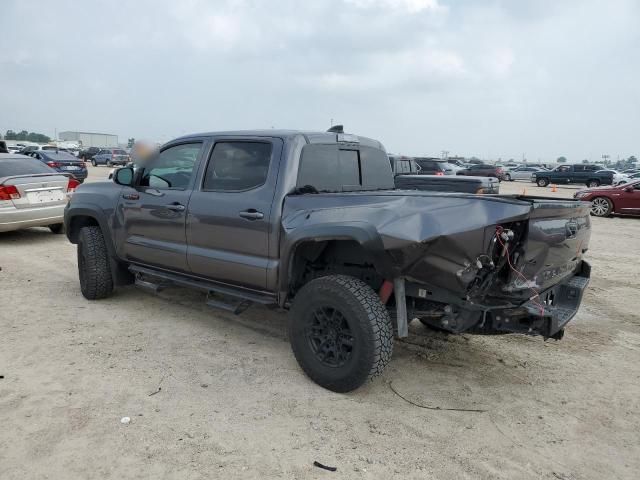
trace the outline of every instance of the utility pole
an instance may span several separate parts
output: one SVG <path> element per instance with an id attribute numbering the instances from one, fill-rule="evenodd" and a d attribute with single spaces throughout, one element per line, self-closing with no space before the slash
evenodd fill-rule
<path id="1" fill-rule="evenodd" d="M 608 166 L 608 160 L 610 157 L 611 156 L 607 154 L 603 154 L 602 157 L 604 161 L 604 165 Z"/>
<path id="2" fill-rule="evenodd" d="M 441 152 L 441 158 L 445 160 L 449 158 L 448 157 L 449 151 L 443 150 Z"/>

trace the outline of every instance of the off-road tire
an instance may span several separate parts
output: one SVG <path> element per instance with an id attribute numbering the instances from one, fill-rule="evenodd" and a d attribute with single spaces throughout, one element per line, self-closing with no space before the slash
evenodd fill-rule
<path id="1" fill-rule="evenodd" d="M 302 369 L 314 382 L 327 389 L 340 393 L 352 391 L 371 379 L 381 374 L 392 356 L 393 344 L 393 330 L 390 317 L 379 297 L 370 286 L 359 279 L 345 275 L 333 275 L 318 278 L 309 282 L 296 294 L 289 316 L 289 337 L 295 357 Z M 326 366 L 314 352 L 307 333 L 317 310 L 325 308 L 333 309 L 341 313 L 349 327 L 352 338 L 352 348 L 349 358 L 343 366 Z"/>
<path id="2" fill-rule="evenodd" d="M 613 209 L 613 204 L 608 198 L 604 197 L 597 197 L 592 200 L 591 205 L 591 214 L 595 216 L 601 217 L 605 217 L 610 216 Z"/>
<path id="3" fill-rule="evenodd" d="M 94 300 L 108 297 L 113 291 L 114 285 L 110 265 L 109 255 L 103 234 L 98 226 L 86 226 L 80 230 L 77 250 L 79 277 L 82 295 L 89 300 Z"/>
<path id="4" fill-rule="evenodd" d="M 64 230 L 64 226 L 63 223 L 57 223 L 59 224 L 54 224 L 48 225 L 48 227 L 52 233 L 57 234 L 62 234 Z"/>
<path id="5" fill-rule="evenodd" d="M 592 179 L 587 181 L 586 186 L 590 188 L 594 188 L 600 186 L 600 181 L 596 179 Z"/>
<path id="6" fill-rule="evenodd" d="M 539 187 L 547 187 L 549 184 L 549 180 L 546 178 L 538 178 L 536 182 Z"/>

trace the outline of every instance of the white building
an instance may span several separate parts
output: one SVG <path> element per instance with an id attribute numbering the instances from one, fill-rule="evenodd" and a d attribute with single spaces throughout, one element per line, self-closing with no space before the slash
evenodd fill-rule
<path id="1" fill-rule="evenodd" d="M 93 147 L 118 147 L 118 136 L 110 134 L 89 132 L 65 131 L 64 132 L 60 132 L 58 136 L 60 141 L 78 143 L 82 148 Z"/>

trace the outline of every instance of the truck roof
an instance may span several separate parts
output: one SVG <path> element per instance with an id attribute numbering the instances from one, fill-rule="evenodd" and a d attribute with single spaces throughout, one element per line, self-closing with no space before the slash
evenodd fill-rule
<path id="1" fill-rule="evenodd" d="M 282 129 L 257 129 L 253 130 L 241 130 L 206 132 L 190 134 L 179 137 L 177 140 L 181 140 L 200 137 L 225 136 L 267 137 L 290 138 L 298 136 L 303 136 L 307 143 L 334 144 L 337 143 L 355 143 L 380 149 L 384 149 L 382 143 L 373 139 L 353 134 L 344 134 L 329 132 L 305 131 Z M 340 140 L 337 138 L 343 134 L 346 139 Z M 348 140 L 357 137 L 357 142 Z"/>

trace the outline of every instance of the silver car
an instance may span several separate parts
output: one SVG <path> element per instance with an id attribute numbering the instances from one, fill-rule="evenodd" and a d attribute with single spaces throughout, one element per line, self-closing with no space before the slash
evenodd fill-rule
<path id="1" fill-rule="evenodd" d="M 63 214 L 69 195 L 79 184 L 76 180 L 64 174 L 57 172 L 40 161 L 23 155 L 11 154 L 0 154 L 0 232 L 6 232 L 36 226 L 46 226 L 54 233 L 63 233 Z"/>
<path id="2" fill-rule="evenodd" d="M 508 170 L 504 175 L 504 179 L 508 181 L 524 180 L 528 181 L 532 181 L 532 174 L 536 172 L 542 171 L 543 169 L 536 167 L 521 166 Z"/>

